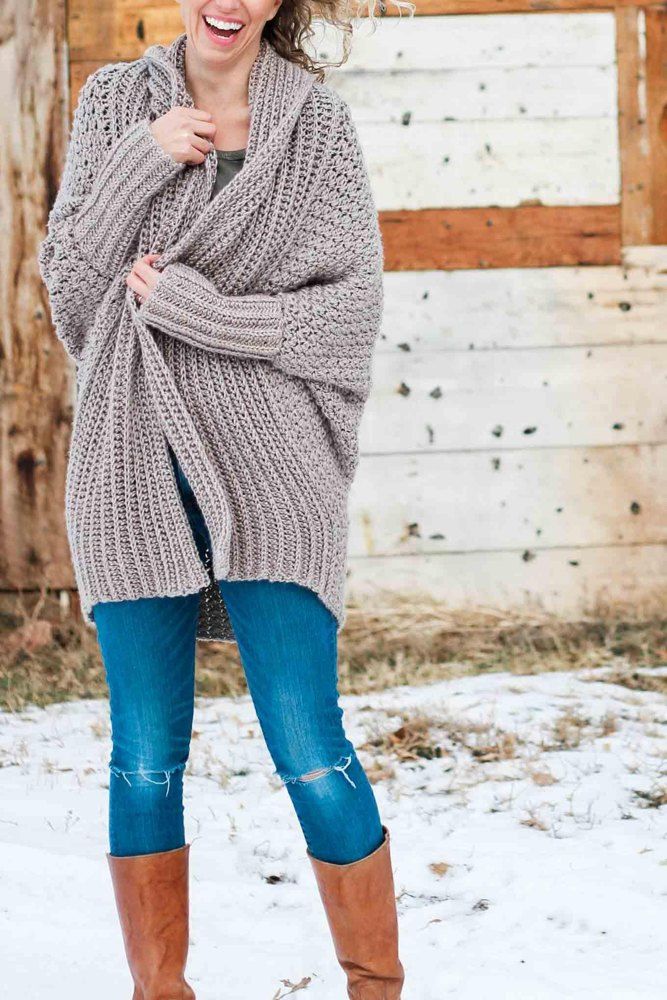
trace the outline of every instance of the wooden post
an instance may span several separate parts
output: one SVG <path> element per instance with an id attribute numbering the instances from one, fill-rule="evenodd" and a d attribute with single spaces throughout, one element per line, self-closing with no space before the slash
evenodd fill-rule
<path id="1" fill-rule="evenodd" d="M 67 452 L 71 426 L 73 389 L 70 365 L 51 328 L 47 297 L 38 270 L 37 253 L 62 167 L 67 130 L 66 0 L 4 0 L 0 38 L 1 83 L 0 118 L 0 217 L 3 223 L 4 251 L 0 258 L 1 379 L 0 416 L 0 587 L 7 588 L 69 587 L 74 583 L 65 531 L 63 499 Z"/>
<path id="2" fill-rule="evenodd" d="M 622 177 L 622 241 L 625 246 L 667 244 L 667 10 L 663 7 L 648 7 L 643 10 L 627 7 L 618 9 L 616 15 L 619 93 L 619 129 Z"/>
<path id="3" fill-rule="evenodd" d="M 646 84 L 647 122 L 650 145 L 651 202 L 653 220 L 651 242 L 655 244 L 667 244 L 667 10 L 663 7 L 646 9 Z"/>
<path id="4" fill-rule="evenodd" d="M 626 7 L 616 10 L 616 38 L 618 77 L 618 113 L 621 168 L 621 238 L 624 246 L 646 245 L 651 242 L 653 220 L 650 177 L 650 148 L 646 115 L 646 81 L 644 47 L 645 14 L 637 8 Z"/>

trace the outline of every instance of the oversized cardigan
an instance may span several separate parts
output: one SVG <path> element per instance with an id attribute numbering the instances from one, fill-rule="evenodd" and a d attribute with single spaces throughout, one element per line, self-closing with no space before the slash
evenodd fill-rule
<path id="1" fill-rule="evenodd" d="M 47 287 L 55 331 L 76 364 L 76 401 L 66 476 L 65 508 L 68 539 L 85 622 L 94 627 L 95 602 L 200 592 L 198 639 L 235 639 L 216 579 L 264 579 L 296 582 L 314 590 L 343 626 L 349 490 L 358 462 L 358 425 L 371 385 L 371 354 L 381 323 L 383 303 L 383 245 L 364 157 L 347 103 L 327 84 L 278 54 L 263 38 L 249 80 L 250 128 L 244 167 L 212 198 L 217 163 L 214 149 L 199 166 L 178 163 L 155 141 L 148 124 L 174 105 L 194 105 L 184 80 L 185 33 L 166 46 L 152 45 L 136 60 L 105 65 L 86 78 L 76 107 L 64 171 L 39 252 L 40 271 Z M 205 562 L 201 561 L 178 490 L 166 443 L 172 446 L 204 515 L 212 542 Z M 158 285 L 141 305 L 124 280 L 134 261 L 148 252 L 160 253 Z"/>

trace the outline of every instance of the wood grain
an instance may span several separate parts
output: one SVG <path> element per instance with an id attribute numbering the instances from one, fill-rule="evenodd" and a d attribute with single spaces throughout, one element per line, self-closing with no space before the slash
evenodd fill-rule
<path id="1" fill-rule="evenodd" d="M 647 123 L 650 145 L 650 172 L 652 219 L 653 223 L 650 242 L 656 244 L 667 244 L 667 9 L 649 8 L 646 13 L 646 86 Z"/>
<path id="2" fill-rule="evenodd" d="M 376 353 L 425 354 L 465 352 L 477 357 L 487 351 L 546 350 L 585 346 L 593 349 L 607 345 L 625 346 L 667 343 L 667 247 L 625 249 L 621 267 L 546 268 L 392 272 L 385 274 L 385 318 Z"/>
<path id="3" fill-rule="evenodd" d="M 2 319 L 0 434 L 0 586 L 7 588 L 48 586 L 69 587 L 73 581 L 65 530 L 63 497 L 68 445 L 72 412 L 72 381 L 66 356 L 51 330 L 47 294 L 38 271 L 37 252 L 62 165 L 66 130 L 65 0 L 34 0 L 27 18 L 24 0 L 7 0 L 3 9 L 3 30 L 0 42 L 0 61 L 3 67 L 0 107 L 0 161 L 0 216 L 3 220 L 5 248 L 0 258 L 0 312 Z"/>
<path id="4" fill-rule="evenodd" d="M 373 390 L 362 420 L 360 445 L 363 454 L 401 454 L 461 450 L 554 448 L 646 444 L 664 439 L 667 344 L 561 348 L 415 351 L 377 352 L 373 363 Z"/>
<path id="5" fill-rule="evenodd" d="M 460 14 L 533 13 L 558 12 L 576 12 L 612 10 L 618 7 L 640 7 L 644 5 L 643 0 L 417 0 L 417 9 L 416 14 L 422 16 Z M 387 16 L 398 16 L 398 11 L 392 7 L 390 0 L 385 0 L 388 8 Z"/>
<path id="6" fill-rule="evenodd" d="M 442 600 L 450 608 L 470 608 L 490 606 L 500 609 L 532 608 L 536 610 L 546 609 L 557 614 L 577 616 L 586 611 L 595 614 L 599 602 L 623 600 L 629 605 L 641 606 L 644 601 L 663 600 L 667 585 L 667 561 L 664 545 L 634 545 L 593 546 L 544 549 L 539 546 L 492 552 L 473 552 L 378 557 L 352 556 L 349 561 L 348 575 L 350 594 L 359 599 L 377 600 L 378 591 L 388 589 L 419 602 L 420 598 Z"/>
<path id="7" fill-rule="evenodd" d="M 363 456 L 350 496 L 350 554 L 369 556 L 519 549 L 630 544 L 667 544 L 667 495 L 664 489 L 664 464 L 667 459 L 667 444 L 596 447 L 577 447 L 415 453 L 403 456 L 381 455 Z"/>
<path id="8" fill-rule="evenodd" d="M 621 170 L 621 211 L 622 243 L 631 246 L 651 243 L 653 224 L 652 198 L 650 174 L 651 164 L 649 138 L 645 110 L 645 61 L 643 53 L 643 13 L 634 8 L 627 7 L 616 10 L 618 85 L 618 112 Z"/>
<path id="9" fill-rule="evenodd" d="M 621 261 L 620 206 L 551 207 L 526 205 L 515 208 L 427 209 L 414 211 L 380 212 L 380 218 L 385 249 L 385 269 L 389 271 L 435 269 L 540 267 L 617 264 Z"/>

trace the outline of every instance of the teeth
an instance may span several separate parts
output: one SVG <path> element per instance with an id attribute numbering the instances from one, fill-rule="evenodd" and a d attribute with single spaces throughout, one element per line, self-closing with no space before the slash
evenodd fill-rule
<path id="1" fill-rule="evenodd" d="M 219 29 L 234 30 L 239 30 L 243 25 L 237 22 L 228 22 L 209 16 L 205 16 L 204 18 L 207 23 Z"/>

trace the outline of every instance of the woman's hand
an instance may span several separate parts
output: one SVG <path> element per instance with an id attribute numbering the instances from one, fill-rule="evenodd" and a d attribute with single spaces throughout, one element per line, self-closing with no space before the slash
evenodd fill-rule
<path id="1" fill-rule="evenodd" d="M 148 254 L 136 261 L 126 278 L 126 283 L 130 288 L 134 290 L 141 304 L 145 302 L 157 284 L 160 276 L 158 272 L 152 267 L 152 263 L 159 258 L 160 254 L 153 253 Z"/>
<path id="2" fill-rule="evenodd" d="M 180 163 L 201 164 L 212 147 L 216 129 L 211 114 L 199 109 L 181 106 L 176 106 L 150 124 L 150 130 L 157 142 L 175 161 Z"/>

